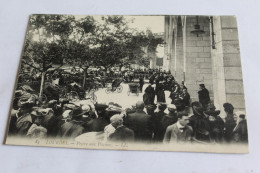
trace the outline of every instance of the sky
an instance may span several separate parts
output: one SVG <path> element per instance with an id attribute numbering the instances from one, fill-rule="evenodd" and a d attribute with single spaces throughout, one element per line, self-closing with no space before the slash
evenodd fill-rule
<path id="1" fill-rule="evenodd" d="M 148 27 L 153 33 L 159 33 L 164 32 L 164 16 L 126 16 L 127 20 L 129 18 L 134 18 L 134 22 L 129 24 L 130 27 L 137 28 L 137 29 L 145 31 Z"/>
<path id="2" fill-rule="evenodd" d="M 131 20 L 134 22 L 129 22 L 129 24 L 128 24 L 130 28 L 135 28 L 139 31 L 144 31 L 144 32 L 148 29 L 149 29 L 153 32 L 151 33 L 160 33 L 164 32 L 164 16 L 146 16 L 128 15 L 123 16 L 128 20 L 131 21 Z M 156 55 L 161 58 L 164 56 L 164 48 L 158 46 Z M 101 16 L 95 15 L 93 15 L 94 19 L 101 22 Z M 86 16 L 75 16 L 76 19 L 79 19 Z"/>
<path id="3" fill-rule="evenodd" d="M 129 23 L 129 27 L 137 28 L 138 30 L 142 31 L 146 31 L 147 27 L 148 28 L 153 32 L 151 33 L 160 33 L 164 32 L 164 16 L 126 16 L 127 20 L 129 17 L 129 19 L 134 18 L 134 22 L 133 23 Z M 159 46 L 158 46 L 156 50 L 157 51 L 156 55 L 161 58 L 164 56 L 164 48 Z"/>
<path id="4" fill-rule="evenodd" d="M 128 24 L 130 28 L 136 28 L 140 31 L 146 31 L 147 27 L 148 28 L 154 33 L 159 33 L 164 32 L 164 16 L 129 16 L 125 15 L 127 16 L 123 16 L 128 20 L 134 19 L 133 22 Z M 101 16 L 97 15 L 93 15 L 93 16 L 97 21 L 101 21 Z M 85 16 L 75 16 L 76 20 L 77 19 L 84 17 Z"/>

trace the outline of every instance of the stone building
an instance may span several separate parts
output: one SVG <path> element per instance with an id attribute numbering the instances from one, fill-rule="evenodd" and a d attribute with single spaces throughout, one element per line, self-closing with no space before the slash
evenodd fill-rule
<path id="1" fill-rule="evenodd" d="M 242 75 L 237 25 L 236 18 L 232 16 L 165 16 L 165 31 L 164 35 L 165 43 L 165 51 L 163 63 L 163 70 L 170 70 L 178 82 L 184 81 L 188 89 L 193 101 L 198 99 L 198 94 L 199 84 L 204 83 L 207 89 L 209 89 L 211 98 L 218 109 L 223 110 L 222 106 L 224 102 L 229 102 L 233 104 L 236 110 L 244 110 L 245 108 L 243 84 Z M 195 25 L 200 25 L 195 28 Z"/>
<path id="2" fill-rule="evenodd" d="M 154 69 L 161 69 L 163 68 L 160 64 L 162 63 L 158 63 L 159 60 L 160 62 L 163 57 L 163 55 L 160 55 L 158 57 L 158 54 L 156 54 L 159 53 L 161 54 L 161 53 L 165 54 L 164 49 L 163 51 L 163 47 L 162 47 L 159 45 L 158 44 L 157 48 L 156 53 L 147 52 L 147 48 L 145 51 L 148 55 L 150 58 L 150 64 L 149 68 Z M 153 33 L 153 36 L 156 38 L 160 38 L 164 40 L 165 38 L 164 39 L 165 35 L 163 31 L 162 33 Z M 161 51 L 161 48 L 162 49 L 162 53 Z"/>

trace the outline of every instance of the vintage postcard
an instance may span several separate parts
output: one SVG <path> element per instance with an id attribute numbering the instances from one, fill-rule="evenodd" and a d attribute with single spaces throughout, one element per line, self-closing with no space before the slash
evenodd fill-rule
<path id="1" fill-rule="evenodd" d="M 190 16 L 168 15 L 65 15 L 35 14 L 30 16 L 14 93 L 7 128 L 5 144 L 12 145 L 20 145 L 93 149 L 135 150 L 168 151 L 211 152 L 220 153 L 249 153 L 247 121 L 246 115 L 237 22 L 235 16 Z"/>

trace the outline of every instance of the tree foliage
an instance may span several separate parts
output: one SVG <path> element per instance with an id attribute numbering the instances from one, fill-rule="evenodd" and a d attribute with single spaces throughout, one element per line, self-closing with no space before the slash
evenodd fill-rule
<path id="1" fill-rule="evenodd" d="M 160 39 L 155 38 L 151 32 L 148 33 L 140 32 L 128 26 L 130 21 L 123 16 L 102 16 L 100 20 L 98 20 L 92 16 L 88 16 L 80 18 L 69 15 L 31 15 L 29 22 L 28 30 L 25 43 L 22 61 L 22 67 L 31 68 L 45 75 L 51 68 L 54 72 L 54 64 L 57 69 L 61 67 L 64 63 L 84 70 L 84 76 L 83 85 L 85 80 L 87 69 L 91 66 L 103 67 L 106 69 L 117 66 L 119 67 L 128 66 L 131 64 L 137 64 L 147 66 L 149 65 L 149 53 L 155 53 L 158 44 L 164 42 Z"/>

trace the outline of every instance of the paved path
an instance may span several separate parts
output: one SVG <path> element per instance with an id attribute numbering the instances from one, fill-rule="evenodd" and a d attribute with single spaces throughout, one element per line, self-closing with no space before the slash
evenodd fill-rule
<path id="1" fill-rule="evenodd" d="M 130 93 L 129 97 L 127 94 L 128 88 L 128 84 L 124 83 L 120 84 L 122 85 L 123 89 L 121 93 L 118 93 L 117 91 L 109 93 L 105 93 L 105 87 L 104 89 L 100 89 L 97 91 L 95 93 L 97 97 L 97 101 L 106 103 L 113 102 L 117 103 L 123 107 L 123 108 L 127 108 L 132 106 L 132 105 L 136 104 L 137 101 L 143 101 L 143 96 L 144 92 L 140 93 L 139 93 L 138 97 L 135 93 Z M 166 101 L 169 105 L 171 101 L 171 99 L 167 97 L 169 97 L 170 92 L 166 91 L 165 93 L 166 95 Z M 148 85 L 148 84 L 145 84 L 143 87 L 143 92 Z M 156 102 L 156 97 L 155 99 L 155 104 Z"/>
<path id="2" fill-rule="evenodd" d="M 131 105 L 135 105 L 137 101 L 143 101 L 143 96 L 144 92 L 139 94 L 138 97 L 136 94 L 132 93 L 128 96 L 127 93 L 129 86 L 128 88 L 128 84 L 124 83 L 120 84 L 122 85 L 123 89 L 121 93 L 116 92 L 118 91 L 108 93 L 108 95 L 105 91 L 106 88 L 100 89 L 94 92 L 97 97 L 97 102 L 99 103 L 103 103 L 107 104 L 110 102 L 118 103 L 118 104 L 122 106 L 123 109 L 130 108 L 133 106 Z M 94 107 L 93 103 L 88 100 L 80 100 L 73 102 L 78 105 L 82 104 L 83 105 L 91 105 Z M 167 105 L 171 103 L 171 99 L 169 97 L 170 93 L 169 91 L 165 91 L 166 101 Z M 145 90 L 148 85 L 149 84 L 145 84 L 143 88 L 143 92 Z M 189 108 L 188 112 L 190 115 L 192 111 Z M 168 113 L 168 111 L 166 108 L 165 113 Z M 155 104 L 156 102 L 156 96 L 155 98 Z"/>

